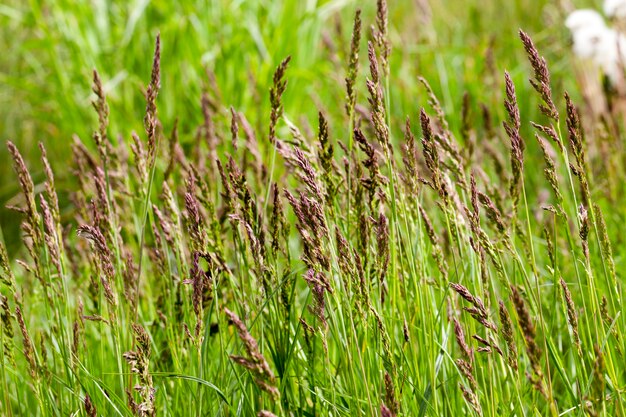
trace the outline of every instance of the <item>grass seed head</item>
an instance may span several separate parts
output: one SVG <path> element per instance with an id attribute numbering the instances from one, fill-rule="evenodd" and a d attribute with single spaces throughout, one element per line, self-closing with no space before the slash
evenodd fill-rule
<path id="1" fill-rule="evenodd" d="M 513 212 L 515 214 L 520 195 L 520 190 L 523 179 L 524 150 L 525 146 L 520 134 L 521 123 L 515 87 L 509 74 L 505 71 L 506 98 L 504 102 L 505 108 L 508 114 L 508 122 L 503 122 L 504 129 L 509 137 L 511 145 L 511 154 L 512 178 L 510 184 L 510 193 L 513 205 Z"/>
<path id="2" fill-rule="evenodd" d="M 400 405 L 396 396 L 394 384 L 391 375 L 386 371 L 384 376 L 385 398 L 385 403 L 389 408 L 391 412 L 395 415 L 399 414 L 400 409 Z"/>
<path id="3" fill-rule="evenodd" d="M 50 260 L 60 276 L 62 273 L 60 247 L 59 243 L 61 238 L 57 234 L 57 228 L 49 205 L 43 195 L 41 195 L 40 199 L 43 216 L 44 234 L 44 241 L 47 248 Z"/>
<path id="4" fill-rule="evenodd" d="M 108 137 L 107 132 L 109 121 L 109 108 L 106 101 L 106 97 L 99 73 L 94 68 L 93 73 L 93 79 L 92 90 L 97 98 L 92 103 L 92 104 L 98 116 L 98 131 L 94 133 L 95 142 L 103 164 L 108 162 Z"/>
<path id="5" fill-rule="evenodd" d="M 506 344 L 507 348 L 507 358 L 509 365 L 514 371 L 518 370 L 517 354 L 517 350 L 513 334 L 513 326 L 507 309 L 503 302 L 499 300 L 499 313 L 501 326 L 500 331 L 500 335 L 504 340 Z"/>
<path id="6" fill-rule="evenodd" d="M 10 309 L 8 298 L 1 294 L 0 295 L 0 319 L 2 323 L 2 334 L 3 350 L 4 356 L 11 365 L 15 366 L 15 361 L 13 353 L 14 346 L 13 339 L 14 335 L 13 324 L 13 315 Z"/>
<path id="7" fill-rule="evenodd" d="M 86 393 L 84 400 L 84 402 L 85 412 L 88 417 L 97 417 L 97 410 L 91 399 L 91 397 L 87 394 Z"/>
<path id="8" fill-rule="evenodd" d="M 26 207 L 24 211 L 26 215 L 25 223 L 27 227 L 28 236 L 32 241 L 34 248 L 39 248 L 42 242 L 42 237 L 40 225 L 41 218 L 37 210 L 34 187 L 33 181 L 22 156 L 17 148 L 11 141 L 7 141 L 7 146 L 13 160 L 14 169 L 17 174 L 21 189 L 26 201 Z"/>
<path id="9" fill-rule="evenodd" d="M 0 238 L 0 282 L 7 286 L 12 292 L 16 292 L 15 277 L 11 268 L 9 259 L 7 251 L 4 242 Z"/>
<path id="10" fill-rule="evenodd" d="M 269 140 L 271 144 L 275 143 L 277 139 L 276 134 L 276 127 L 278 120 L 283 115 L 283 108 L 281 100 L 284 92 L 286 88 L 287 82 L 284 78 L 291 58 L 289 55 L 279 65 L 274 73 L 273 80 L 273 85 L 270 89 L 270 103 L 271 109 L 269 131 Z"/>
<path id="11" fill-rule="evenodd" d="M 393 417 L 397 416 L 384 404 L 381 404 L 380 408 L 381 416 L 382 417 Z"/>
<path id="12" fill-rule="evenodd" d="M 26 359 L 29 365 L 29 371 L 32 378 L 34 379 L 38 378 L 39 373 L 39 369 L 35 355 L 35 352 L 32 340 L 27 329 L 22 312 L 21 306 L 15 306 L 15 313 L 16 317 L 23 339 L 23 352 Z"/>
<path id="13" fill-rule="evenodd" d="M 153 380 L 149 369 L 150 365 L 151 351 L 151 341 L 150 337 L 143 326 L 133 323 L 132 326 L 133 333 L 135 334 L 136 350 L 124 353 L 123 356 L 131 368 L 131 372 L 137 375 L 139 382 L 133 389 L 139 393 L 142 403 L 136 404 L 131 393 L 129 393 L 129 401 L 136 412 L 140 417 L 152 417 L 156 416 L 155 401 L 155 395 L 156 391 L 153 385 Z"/>
<path id="14" fill-rule="evenodd" d="M 39 147 L 41 154 L 41 159 L 46 179 L 45 186 L 46 196 L 50 204 L 51 212 L 55 226 L 60 230 L 60 215 L 58 198 L 55 186 L 54 174 L 48 159 L 46 150 L 42 142 L 39 142 Z"/>
<path id="15" fill-rule="evenodd" d="M 386 284 L 385 280 L 388 270 L 390 257 L 389 242 L 389 221 L 382 211 L 379 214 L 376 224 L 377 246 L 377 265 L 381 290 L 381 303 L 384 303 L 387 284 Z"/>
<path id="16" fill-rule="evenodd" d="M 236 327 L 239 337 L 243 343 L 248 357 L 230 355 L 231 360 L 237 364 L 251 371 L 254 377 L 254 381 L 261 389 L 269 394 L 275 400 L 279 398 L 280 394 L 276 386 L 275 377 L 267 361 L 260 351 L 256 341 L 249 332 L 245 325 L 239 317 L 229 309 L 225 308 L 224 311 L 231 323 Z"/>
<path id="17" fill-rule="evenodd" d="M 78 226 L 77 232 L 79 236 L 84 238 L 90 242 L 94 248 L 100 262 L 104 274 L 101 278 L 106 300 L 112 306 L 117 306 L 117 298 L 110 283 L 115 281 L 115 268 L 112 262 L 112 254 L 108 246 L 104 236 L 98 227 L 87 225 Z"/>
<path id="18" fill-rule="evenodd" d="M 381 54 L 381 60 L 385 77 L 388 77 L 389 73 L 389 57 L 391 50 L 391 44 L 389 40 L 388 21 L 388 8 L 386 0 L 377 0 L 376 24 L 376 28 L 374 31 L 374 39 Z"/>
<path id="19" fill-rule="evenodd" d="M 540 95 L 544 103 L 539 107 L 543 114 L 557 122 L 559 119 L 559 115 L 555 105 L 552 99 L 552 93 L 550 85 L 550 74 L 547 65 L 546 60 L 540 56 L 532 40 L 524 31 L 520 30 L 519 34 L 534 72 L 534 79 L 530 80 L 532 86 Z"/>
<path id="20" fill-rule="evenodd" d="M 157 124 L 158 126 L 156 99 L 161 86 L 161 71 L 160 67 L 161 53 L 161 45 L 160 34 L 157 34 L 156 40 L 150 81 L 146 91 L 146 110 L 144 120 L 144 126 L 148 139 L 148 146 L 149 164 L 152 165 L 156 156 L 157 148 Z"/>
<path id="21" fill-rule="evenodd" d="M 515 286 L 511 285 L 511 298 L 515 307 L 519 324 L 525 341 L 526 349 L 533 371 L 537 377 L 541 378 L 541 364 L 540 364 L 542 352 L 536 341 L 536 331 L 527 307 L 519 291 Z"/>
<path id="22" fill-rule="evenodd" d="M 361 16 L 361 9 L 356 9 L 355 14 L 352 35 L 351 39 L 350 50 L 347 74 L 345 79 L 346 85 L 346 111 L 350 119 L 352 119 L 356 103 L 357 95 L 356 81 L 358 73 L 359 61 L 359 49 L 361 37 L 361 29 L 362 25 Z"/>
<path id="23" fill-rule="evenodd" d="M 600 207 L 595 204 L 593 206 L 594 210 L 594 214 L 596 217 L 598 230 L 600 237 L 600 243 L 605 256 L 612 284 L 614 288 L 617 288 L 617 282 L 616 269 L 612 245 L 608 234 L 607 227 L 604 216 Z"/>
<path id="24" fill-rule="evenodd" d="M 581 343 L 579 335 L 578 317 L 571 293 L 565 281 L 560 277 L 559 283 L 562 289 L 563 295 L 567 308 L 567 312 L 568 322 L 572 331 L 575 346 L 576 346 L 579 356 L 582 356 Z"/>
<path id="25" fill-rule="evenodd" d="M 479 416 L 483 415 L 481 407 L 477 396 L 475 392 L 467 389 L 464 385 L 460 383 L 459 386 L 462 392 L 464 398 L 470 406 L 475 413 Z"/>
<path id="26" fill-rule="evenodd" d="M 465 334 L 461 325 L 457 318 L 453 316 L 454 331 L 456 340 L 458 345 L 461 350 L 463 358 L 469 366 L 470 372 L 471 374 L 471 364 L 473 361 L 473 352 L 467 343 L 465 338 Z"/>
<path id="27" fill-rule="evenodd" d="M 535 136 L 542 150 L 544 161 L 546 166 L 544 170 L 545 176 L 553 191 L 556 198 L 557 208 L 559 214 L 564 215 L 563 202 L 563 197 L 561 192 L 556 170 L 555 162 L 548 147 L 549 146 L 544 139 L 537 134 Z"/>

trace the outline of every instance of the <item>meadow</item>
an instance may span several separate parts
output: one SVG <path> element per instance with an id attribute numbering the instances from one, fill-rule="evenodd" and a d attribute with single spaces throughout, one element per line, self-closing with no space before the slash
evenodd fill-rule
<path id="1" fill-rule="evenodd" d="M 568 2 L 516 0 L 504 7 L 498 1 L 306 1 L 74 2 L 55 0 L 44 3 L 9 1 L 0 7 L 0 45 L 8 52 L 0 61 L 0 133 L 4 145 L 0 151 L 0 277 L 0 415 L 13 416 L 625 416 L 625 333 L 623 292 L 626 155 L 623 142 L 626 93 L 595 68 L 572 54 L 565 19 L 575 6 Z"/>

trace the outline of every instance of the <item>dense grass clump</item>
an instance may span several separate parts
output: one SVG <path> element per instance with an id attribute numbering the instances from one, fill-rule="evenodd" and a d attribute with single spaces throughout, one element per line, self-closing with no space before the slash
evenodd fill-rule
<path id="1" fill-rule="evenodd" d="M 178 122 L 165 126 L 158 114 L 161 79 L 161 39 L 157 35 L 151 74 L 145 88 L 144 130 L 127 139 L 111 135 L 110 110 L 101 76 L 93 71 L 93 105 L 98 121 L 90 142 L 73 137 L 70 168 L 76 178 L 71 189 L 59 189 L 43 144 L 38 168 L 29 167 L 12 141 L 7 143 L 22 196 L 14 210 L 19 212 L 24 252 L 12 260 L 0 239 L 1 397 L 2 415 L 247 415 L 256 416 L 624 415 L 624 356 L 623 287 L 619 276 L 623 253 L 616 210 L 622 203 L 624 157 L 620 113 L 587 114 L 567 95 L 555 94 L 548 65 L 527 33 L 518 33 L 532 72 L 530 82 L 539 103 L 540 119 L 528 120 L 522 112 L 514 78 L 503 71 L 503 103 L 475 105 L 469 93 L 460 98 L 459 114 L 448 115 L 427 79 L 419 79 L 428 102 L 415 104 L 417 116 L 398 126 L 391 114 L 392 54 L 386 1 L 379 0 L 373 23 L 356 11 L 346 64 L 336 75 L 345 80 L 344 100 L 332 106 L 334 124 L 324 108 L 319 110 L 316 128 L 286 118 L 282 99 L 289 89 L 290 57 L 284 57 L 272 74 L 266 125 L 258 126 L 224 100 L 215 84 L 201 94 L 201 120 L 192 141 L 179 141 Z M 44 180 L 36 186 L 29 172 L 42 169 Z M 542 162 L 528 161 L 529 148 L 542 155 Z M 72 203 L 59 204 L 61 193 Z"/>

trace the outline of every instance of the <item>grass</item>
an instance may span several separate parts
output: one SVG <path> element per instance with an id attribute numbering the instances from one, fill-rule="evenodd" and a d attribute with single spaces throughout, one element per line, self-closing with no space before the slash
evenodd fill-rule
<path id="1" fill-rule="evenodd" d="M 334 123 L 343 123 L 343 114 L 331 104 L 343 100 L 344 69 L 356 3 L 342 0 L 320 2 L 216 1 L 192 1 L 182 5 L 164 1 L 98 2 L 98 6 L 64 1 L 30 2 L 7 0 L 0 9 L 2 48 L 8 52 L 0 59 L 0 137 L 18 142 L 29 161 L 37 159 L 37 143 L 43 140 L 52 159 L 64 161 L 70 150 L 71 135 L 76 134 L 88 144 L 96 120 L 91 108 L 91 73 L 96 67 L 103 78 L 111 108 L 112 137 L 121 134 L 127 141 L 132 130 L 140 130 L 143 109 L 142 94 L 149 68 L 154 35 L 160 31 L 165 42 L 160 117 L 171 124 L 179 117 L 180 141 L 191 144 L 196 126 L 201 122 L 200 93 L 209 82 L 204 68 L 213 72 L 224 102 L 245 113 L 257 130 L 266 124 L 269 99 L 267 95 L 274 67 L 286 56 L 292 56 L 290 86 L 283 100 L 287 114 L 297 123 L 302 116 L 314 125 L 318 107 L 329 107 L 328 116 Z M 416 102 L 425 98 L 416 76 L 421 75 L 430 81 L 447 111 L 456 115 L 464 91 L 469 91 L 474 99 L 498 108 L 501 88 L 482 89 L 485 58 L 491 40 L 495 75 L 508 68 L 519 85 L 526 80 L 523 53 L 516 46 L 516 30 L 522 23 L 542 46 L 542 52 L 551 59 L 553 73 L 571 75 L 555 78 L 572 86 L 570 62 L 562 52 L 567 37 L 563 29 L 549 22 L 562 20 L 563 12 L 547 1 L 518 1 L 504 11 L 497 3 L 473 0 L 430 4 L 423 13 L 412 1 L 397 2 L 390 11 L 392 41 L 395 45 L 391 68 L 394 78 L 390 91 L 390 113 L 400 121 L 408 114 L 417 116 Z M 18 192 L 14 183 L 6 181 L 0 185 L 0 223 L 8 236 L 15 236 L 19 230 L 5 206 Z M 519 103 L 532 120 L 536 114 L 535 98 L 524 94 Z M 0 147 L 0 175 L 4 178 L 11 175 L 8 152 Z M 371 22 L 375 13 L 375 1 L 363 5 L 364 20 Z M 65 169 L 58 170 L 59 183 L 72 182 Z M 18 250 L 18 239 L 8 239 L 10 253 Z M 330 50 L 321 37 L 334 39 L 335 46 Z M 42 180 L 41 170 L 33 173 L 37 181 Z"/>
<path id="2" fill-rule="evenodd" d="M 11 3 L 0 10 L 18 40 L 14 56 L 3 62 L 5 118 L 26 123 L 4 123 L 13 174 L 2 184 L 4 199 L 17 208 L 5 215 L 0 242 L 2 375 L 2 415 L 380 415 L 384 416 L 469 415 L 624 415 L 624 332 L 621 275 L 623 260 L 623 151 L 620 113 L 592 114 L 582 98 L 560 25 L 566 12 L 546 2 L 516 2 L 504 11 L 495 3 L 457 2 L 468 11 L 464 20 L 452 5 L 430 4 L 431 15 L 415 12 L 416 3 L 370 4 L 362 9 L 360 36 L 352 31 L 356 5 L 349 2 L 219 2 L 100 4 L 101 10 L 55 2 L 26 8 Z M 355 74 L 356 105 L 346 99 L 346 75 Z"/>

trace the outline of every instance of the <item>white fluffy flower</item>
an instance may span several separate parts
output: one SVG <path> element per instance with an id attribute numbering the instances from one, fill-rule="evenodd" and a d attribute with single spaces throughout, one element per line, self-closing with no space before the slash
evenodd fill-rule
<path id="1" fill-rule="evenodd" d="M 573 52 L 580 58 L 590 60 L 606 74 L 613 84 L 619 82 L 623 76 L 623 64 L 626 57 L 626 38 L 611 28 L 595 26 L 582 29 L 572 33 L 573 37 Z"/>
<path id="2" fill-rule="evenodd" d="M 567 18 L 565 22 L 566 27 L 574 34 L 579 31 L 589 28 L 596 27 L 606 27 L 603 17 L 599 13 L 592 9 L 580 9 L 571 13 Z"/>
<path id="3" fill-rule="evenodd" d="M 572 33 L 573 44 L 572 48 L 576 56 L 583 59 L 591 59 L 598 63 L 604 59 L 611 59 L 615 55 L 614 51 L 616 44 L 616 32 L 612 29 L 605 27 L 596 26 L 592 27 L 583 28 Z"/>
<path id="4" fill-rule="evenodd" d="M 605 0 L 603 6 L 605 14 L 610 17 L 614 17 L 620 19 L 626 18 L 626 0 Z"/>
<path id="5" fill-rule="evenodd" d="M 623 79 L 623 70 L 626 59 L 626 37 L 613 29 L 607 27 L 601 15 L 590 9 L 581 9 L 570 14 L 566 20 L 565 24 L 571 31 L 573 43 L 573 51 L 577 57 L 591 61 L 604 72 L 614 85 Z M 618 3 L 626 5 L 626 0 L 611 0 L 604 3 Z"/>

